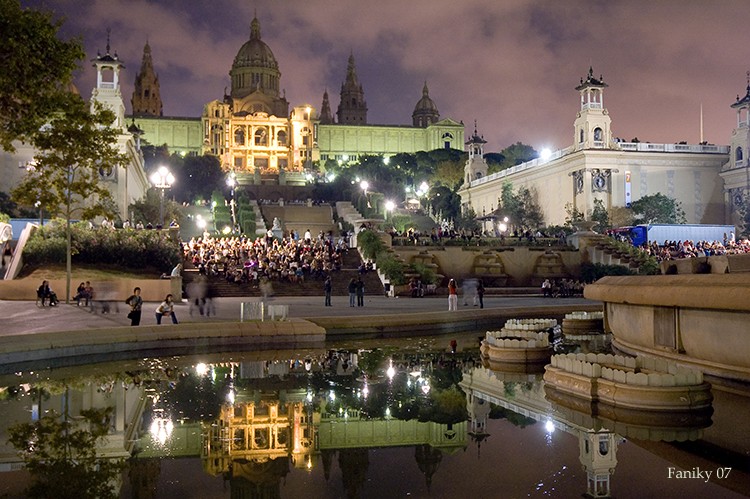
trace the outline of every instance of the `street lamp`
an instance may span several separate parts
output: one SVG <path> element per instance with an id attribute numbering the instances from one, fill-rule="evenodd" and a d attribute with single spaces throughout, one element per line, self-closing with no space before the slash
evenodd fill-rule
<path id="1" fill-rule="evenodd" d="M 228 186 L 230 187 L 231 193 L 230 209 L 231 209 L 232 224 L 233 230 L 237 227 L 236 218 L 236 214 L 235 205 L 236 207 L 235 198 L 235 187 L 237 183 L 236 179 L 236 175 L 234 171 L 231 171 L 226 181 Z"/>
<path id="2" fill-rule="evenodd" d="M 391 200 L 387 200 L 385 203 L 385 218 L 387 221 L 388 217 L 388 211 L 392 212 L 395 208 L 395 203 Z"/>
<path id="3" fill-rule="evenodd" d="M 161 190 L 160 205 L 160 225 L 164 227 L 164 204 L 165 190 L 171 188 L 175 181 L 175 178 L 166 166 L 161 166 L 152 174 L 150 179 L 155 187 Z"/>
<path id="4" fill-rule="evenodd" d="M 370 201 L 369 203 L 369 199 L 367 196 L 367 189 L 369 188 L 369 184 L 366 180 L 362 180 L 360 183 L 360 187 L 362 188 L 367 204 L 367 208 L 371 208 Z"/>

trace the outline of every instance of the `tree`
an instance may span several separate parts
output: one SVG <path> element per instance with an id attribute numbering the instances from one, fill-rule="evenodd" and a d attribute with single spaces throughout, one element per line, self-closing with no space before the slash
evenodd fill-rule
<path id="1" fill-rule="evenodd" d="M 226 174 L 222 171 L 220 163 L 217 157 L 212 155 L 179 157 L 175 158 L 173 154 L 175 167 L 174 171 L 177 181 L 173 188 L 178 201 L 192 202 L 197 199 L 210 199 L 213 191 L 220 190 L 226 186 Z"/>
<path id="2" fill-rule="evenodd" d="M 566 203 L 565 207 L 566 215 L 564 226 L 573 228 L 577 222 L 584 221 L 585 217 L 584 213 L 577 209 L 574 205 L 570 203 Z"/>
<path id="3" fill-rule="evenodd" d="M 96 453 L 97 445 L 107 436 L 113 411 L 111 407 L 103 410 L 92 409 L 81 411 L 81 418 L 71 418 L 66 411 L 62 416 L 53 411 L 30 423 L 19 423 L 8 429 L 9 441 L 21 456 L 33 480 L 26 491 L 28 497 L 43 498 L 49 497 L 79 499 L 96 498 L 118 498 L 113 484 L 123 468 L 123 462 L 116 460 L 98 459 Z"/>
<path id="4" fill-rule="evenodd" d="M 601 199 L 594 199 L 594 206 L 590 214 L 589 219 L 593 221 L 597 222 L 597 224 L 594 228 L 598 233 L 603 233 L 611 227 L 608 213 Z"/>
<path id="5" fill-rule="evenodd" d="M 635 220 L 640 223 L 649 224 L 657 223 L 676 224 L 686 223 L 686 218 L 684 212 L 681 207 L 681 203 L 672 198 L 657 192 L 656 194 L 644 196 L 638 200 L 633 202 L 631 207 Z"/>
<path id="6" fill-rule="evenodd" d="M 531 160 L 538 157 L 537 151 L 532 147 L 520 142 L 511 145 L 502 150 L 500 154 L 504 156 L 504 160 L 500 166 L 500 170 L 512 167 Z"/>
<path id="7" fill-rule="evenodd" d="M 499 153 L 487 153 L 483 156 L 488 165 L 488 174 L 496 173 L 501 170 L 506 158 L 503 154 Z"/>
<path id="8" fill-rule="evenodd" d="M 502 187 L 501 196 L 499 200 L 499 208 L 509 219 L 510 224 L 519 229 L 534 229 L 540 227 L 544 221 L 544 217 L 541 208 L 536 200 L 537 196 L 536 192 L 531 190 L 524 186 L 519 187 L 518 192 L 514 194 L 511 182 L 504 182 Z"/>
<path id="9" fill-rule="evenodd" d="M 32 205 L 39 202 L 43 208 L 53 216 L 60 216 L 66 220 L 67 244 L 67 256 L 66 303 L 70 298 L 71 252 L 71 221 L 78 216 L 87 221 L 99 215 L 110 216 L 114 215 L 114 204 L 111 194 L 103 182 L 105 172 L 124 164 L 128 159 L 116 149 L 118 131 L 110 126 L 114 120 L 114 114 L 97 103 L 90 109 L 78 95 L 69 94 L 64 110 L 51 116 L 50 120 L 35 135 L 34 142 L 39 151 L 35 156 L 35 165 L 12 192 L 12 197 L 21 204 Z"/>
<path id="10" fill-rule="evenodd" d="M 64 106 L 73 72 L 85 55 L 80 39 L 64 41 L 57 37 L 62 21 L 52 19 L 52 14 L 21 8 L 19 0 L 0 0 L 0 30 L 2 34 L 0 48 L 0 145 L 3 149 L 12 153 L 15 149 L 11 143 L 15 140 L 33 140 L 34 135 L 52 113 Z"/>

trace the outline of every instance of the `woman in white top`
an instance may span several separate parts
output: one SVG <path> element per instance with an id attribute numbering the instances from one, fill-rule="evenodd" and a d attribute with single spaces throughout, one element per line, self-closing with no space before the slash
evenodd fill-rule
<path id="1" fill-rule="evenodd" d="M 162 316 L 171 316 L 172 322 L 174 324 L 178 324 L 173 308 L 174 307 L 173 296 L 172 294 L 167 294 L 165 299 L 157 308 L 155 312 L 156 320 L 157 324 L 161 324 Z"/>

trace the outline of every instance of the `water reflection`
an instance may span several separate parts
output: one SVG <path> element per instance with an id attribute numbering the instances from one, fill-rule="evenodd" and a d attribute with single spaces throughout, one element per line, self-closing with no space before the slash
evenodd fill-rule
<path id="1" fill-rule="evenodd" d="M 652 413 L 600 407 L 545 389 L 540 369 L 481 362 L 478 335 L 460 336 L 458 352 L 451 354 L 450 338 L 441 337 L 395 342 L 368 342 L 307 351 L 283 351 L 150 359 L 52 371 L 29 372 L 3 378 L 0 393 L 0 471 L 12 480 L 0 479 L 0 493 L 20 498 L 25 484 L 17 454 L 7 442 L 7 429 L 10 424 L 33 420 L 66 402 L 72 414 L 90 408 L 111 407 L 114 411 L 109 436 L 99 455 L 114 459 L 127 459 L 128 471 L 122 476 L 121 497 L 162 497 L 182 491 L 183 497 L 280 497 L 304 494 L 309 497 L 457 496 L 578 495 L 636 497 L 667 486 L 687 497 L 750 491 L 747 466 L 750 435 L 736 420 L 750 405 L 741 391 L 715 393 L 713 421 L 710 414 L 666 414 L 656 418 Z M 696 480 L 668 481 L 667 465 L 689 470 L 692 466 L 732 467 L 731 478 L 705 484 Z M 658 461 L 662 468 L 644 472 L 642 463 Z M 716 451 L 707 459 L 700 454 L 709 447 Z M 544 462 L 560 464 L 553 470 L 545 470 Z M 493 494 L 501 479 L 504 494 Z"/>

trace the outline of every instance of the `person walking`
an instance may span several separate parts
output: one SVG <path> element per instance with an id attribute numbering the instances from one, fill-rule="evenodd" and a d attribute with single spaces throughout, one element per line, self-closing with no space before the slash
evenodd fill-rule
<path id="1" fill-rule="evenodd" d="M 160 325 L 163 316 L 170 316 L 173 324 L 178 324 L 173 308 L 174 308 L 173 295 L 171 294 L 167 294 L 164 301 L 158 306 L 155 312 L 156 320 L 157 324 Z"/>
<path id="2" fill-rule="evenodd" d="M 450 279 L 448 286 L 448 311 L 456 311 L 458 304 L 457 287 L 456 283 L 454 279 Z"/>
<path id="3" fill-rule="evenodd" d="M 364 297 L 365 287 L 364 283 L 359 276 L 356 283 L 356 287 L 357 307 L 364 307 Z"/>
<path id="4" fill-rule="evenodd" d="M 142 308 L 143 301 L 140 295 L 141 293 L 141 287 L 135 287 L 131 296 L 126 300 L 126 304 L 130 305 L 130 311 L 127 317 L 131 319 L 131 326 L 138 326 L 140 323 Z M 157 318 L 157 322 L 160 322 L 159 318 Z"/>
<path id="5" fill-rule="evenodd" d="M 351 279 L 348 285 L 349 301 L 350 308 L 351 307 L 355 307 L 355 300 L 357 288 L 357 284 L 354 278 L 351 278 Z"/>
<path id="6" fill-rule="evenodd" d="M 325 302 L 325 306 L 332 306 L 331 301 L 332 283 L 331 278 L 329 275 L 324 282 Z"/>

